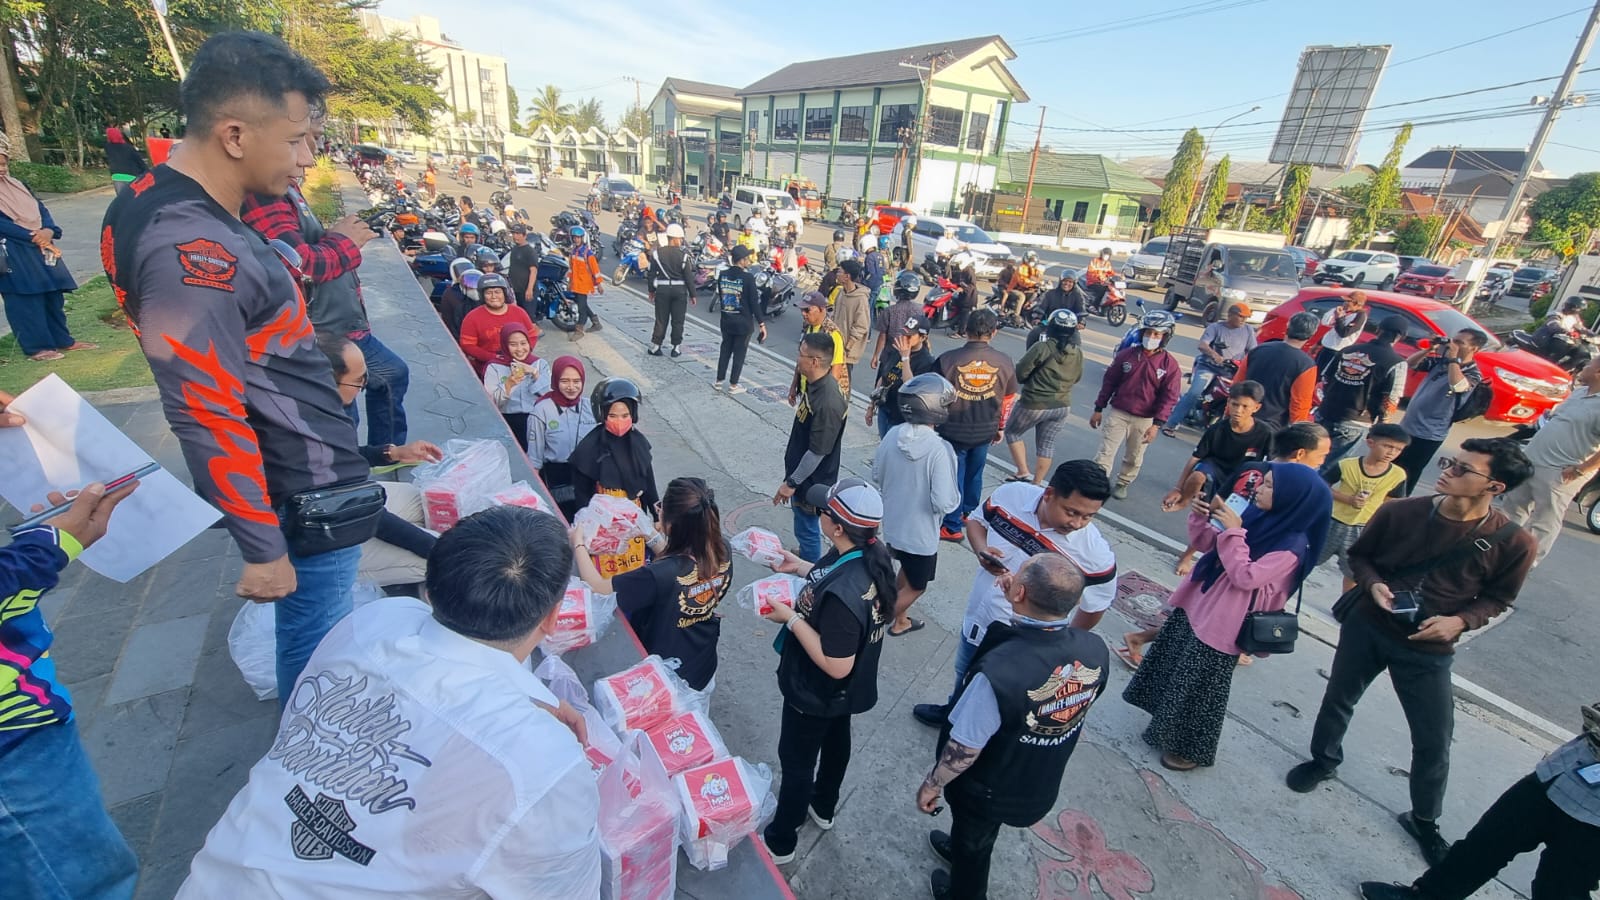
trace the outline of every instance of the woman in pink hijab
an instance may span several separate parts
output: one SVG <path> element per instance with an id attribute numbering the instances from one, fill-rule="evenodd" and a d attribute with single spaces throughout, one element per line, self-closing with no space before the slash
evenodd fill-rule
<path id="1" fill-rule="evenodd" d="M 76 289 L 76 284 L 54 243 L 62 234 L 43 203 L 25 185 L 9 173 L 10 140 L 0 132 L 0 239 L 6 260 L 5 271 L 0 274 L 0 296 L 3 300 L 5 315 L 23 353 L 34 361 L 60 360 L 66 351 L 96 349 L 98 345 L 73 339 L 65 317 L 65 293 Z"/>

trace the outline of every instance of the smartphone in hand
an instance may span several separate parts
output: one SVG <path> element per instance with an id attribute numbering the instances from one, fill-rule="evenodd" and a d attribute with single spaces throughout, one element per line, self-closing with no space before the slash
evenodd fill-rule
<path id="1" fill-rule="evenodd" d="M 1010 571 L 1004 559 L 1000 554 L 993 550 L 989 549 L 979 554 L 980 560 L 987 562 L 992 569 L 997 569 L 1003 572 Z"/>
<path id="2" fill-rule="evenodd" d="M 1242 517 L 1249 505 L 1249 499 L 1237 493 L 1231 493 L 1223 503 L 1236 514 Z M 1210 521 L 1210 525 L 1219 532 L 1225 530 L 1223 524 L 1217 519 L 1213 517 Z"/>

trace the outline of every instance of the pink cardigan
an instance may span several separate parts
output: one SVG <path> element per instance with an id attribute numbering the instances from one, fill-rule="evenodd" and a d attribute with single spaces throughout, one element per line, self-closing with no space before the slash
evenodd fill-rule
<path id="1" fill-rule="evenodd" d="M 1237 637 L 1254 594 L 1256 611 L 1274 611 L 1283 609 L 1288 599 L 1288 591 L 1299 565 L 1298 557 L 1290 551 L 1273 551 L 1251 561 L 1243 528 L 1234 528 L 1218 533 L 1207 520 L 1191 514 L 1188 521 L 1190 541 L 1202 554 L 1216 548 L 1224 570 L 1208 592 L 1191 576 L 1176 589 L 1169 602 L 1172 607 L 1184 609 L 1196 636 L 1208 646 L 1224 654 L 1239 655 Z"/>

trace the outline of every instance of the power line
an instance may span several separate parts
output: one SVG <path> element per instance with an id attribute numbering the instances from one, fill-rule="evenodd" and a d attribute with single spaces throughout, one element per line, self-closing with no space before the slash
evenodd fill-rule
<path id="1" fill-rule="evenodd" d="M 1199 2 L 1124 18 L 1113 22 L 1070 29 L 1026 39 L 1016 42 L 1016 46 L 1030 46 L 1107 33 L 1139 26 L 1194 17 L 1267 2 L 1267 0 L 1203 0 Z"/>

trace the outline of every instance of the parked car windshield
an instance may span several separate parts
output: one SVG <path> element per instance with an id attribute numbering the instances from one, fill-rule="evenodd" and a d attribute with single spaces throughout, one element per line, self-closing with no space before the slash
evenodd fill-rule
<path id="1" fill-rule="evenodd" d="M 1345 251 L 1338 254 L 1335 259 L 1357 262 L 1366 262 L 1372 259 L 1373 253 L 1358 251 Z"/>
<path id="2" fill-rule="evenodd" d="M 946 226 L 946 233 L 964 243 L 988 244 L 997 242 L 988 234 L 982 229 L 974 225 L 968 224 L 952 224 Z"/>
<path id="3" fill-rule="evenodd" d="M 793 197 L 786 193 L 768 196 L 765 196 L 766 202 L 775 209 L 793 209 L 797 208 Z"/>
<path id="4" fill-rule="evenodd" d="M 1165 256 L 1168 251 L 1169 242 L 1165 240 L 1152 240 L 1141 249 L 1140 253 L 1146 255 L 1161 256 Z"/>
<path id="5" fill-rule="evenodd" d="M 617 193 L 632 193 L 636 191 L 630 183 L 620 180 L 608 180 L 607 187 L 610 192 Z"/>
<path id="6" fill-rule="evenodd" d="M 1492 332 L 1468 316 L 1453 308 L 1441 308 L 1423 312 L 1424 316 L 1446 336 L 1453 336 L 1463 330 L 1468 329 L 1477 330 L 1489 336 L 1489 343 L 1482 349 L 1491 350 L 1499 350 L 1504 348 Z"/>
<path id="7" fill-rule="evenodd" d="M 1548 276 L 1548 270 L 1532 267 L 1525 267 L 1516 270 L 1513 275 L 1513 280 L 1526 281 L 1535 281 L 1542 280 Z"/>
<path id="8" fill-rule="evenodd" d="M 1433 265 L 1421 265 L 1412 267 L 1411 274 L 1427 277 L 1442 277 L 1447 275 L 1451 271 L 1448 267 Z"/>
<path id="9" fill-rule="evenodd" d="M 1231 249 L 1228 255 L 1227 271 L 1229 275 L 1293 279 L 1298 277 L 1299 269 L 1291 257 L 1284 252 Z"/>

